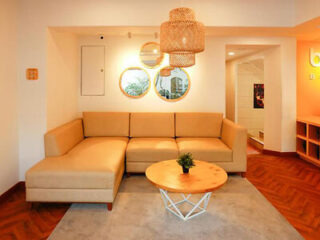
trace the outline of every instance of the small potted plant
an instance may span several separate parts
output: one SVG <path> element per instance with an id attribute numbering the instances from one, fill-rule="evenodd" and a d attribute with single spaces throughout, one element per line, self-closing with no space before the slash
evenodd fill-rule
<path id="1" fill-rule="evenodd" d="M 177 158 L 177 162 L 181 167 L 182 165 L 183 173 L 189 173 L 189 169 L 195 166 L 193 159 L 193 157 L 191 153 L 185 153 L 181 155 L 180 155 L 178 159 Z"/>

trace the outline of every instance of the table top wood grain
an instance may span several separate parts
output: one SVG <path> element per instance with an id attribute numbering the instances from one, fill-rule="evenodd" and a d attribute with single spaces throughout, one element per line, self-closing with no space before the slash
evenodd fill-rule
<path id="1" fill-rule="evenodd" d="M 191 194 L 200 193 L 211 192 L 225 184 L 228 178 L 227 174 L 224 169 L 214 164 L 204 161 L 194 160 L 196 166 L 190 169 L 189 174 L 183 174 L 181 166 L 174 160 L 166 160 L 153 164 L 147 168 L 146 175 L 149 181 L 157 187 L 171 192 L 182 193 L 193 193 Z"/>

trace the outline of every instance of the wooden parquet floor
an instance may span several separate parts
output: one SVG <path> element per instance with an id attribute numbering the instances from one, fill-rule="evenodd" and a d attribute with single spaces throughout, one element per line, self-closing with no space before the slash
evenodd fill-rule
<path id="1" fill-rule="evenodd" d="M 16 192 L 9 197 L 5 202 L 0 203 L 0 240 L 32 240 L 47 239 L 55 227 L 69 208 L 70 204 L 38 204 L 38 206 L 32 209 L 31 209 L 29 204 L 25 201 L 25 188 L 19 188 Z"/>
<path id="2" fill-rule="evenodd" d="M 260 154 L 251 148 L 248 148 L 248 167 L 247 178 L 285 217 L 301 234 L 306 240 L 320 240 L 320 169 L 297 158 L 292 158 L 278 157 Z M 25 239 L 29 240 L 46 239 L 50 234 L 68 209 L 70 204 L 40 204 L 37 208 L 30 209 L 29 205 L 25 202 L 25 190 L 21 188 L 14 193 L 4 202 L 0 204 L 0 240 L 6 240 Z"/>
<path id="3" fill-rule="evenodd" d="M 248 167 L 247 178 L 278 210 L 300 233 L 306 240 L 320 240 L 320 169 L 298 158 L 292 157 L 279 157 L 261 154 L 256 154 L 252 155 L 248 154 Z"/>

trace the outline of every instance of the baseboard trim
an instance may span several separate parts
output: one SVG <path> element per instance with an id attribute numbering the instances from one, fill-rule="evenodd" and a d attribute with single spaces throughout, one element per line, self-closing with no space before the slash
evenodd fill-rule
<path id="1" fill-rule="evenodd" d="M 1 203 L 9 198 L 13 193 L 19 189 L 25 189 L 25 183 L 24 181 L 20 181 L 17 183 L 1 195 L 0 196 L 0 203 Z"/>
<path id="2" fill-rule="evenodd" d="M 285 157 L 298 157 L 298 154 L 295 152 L 280 152 L 271 150 L 263 149 L 263 154 L 276 156 Z"/>
<path id="3" fill-rule="evenodd" d="M 264 147 L 264 145 L 256 141 L 255 141 L 249 137 L 248 136 L 247 143 L 247 144 L 260 151 L 262 151 Z"/>

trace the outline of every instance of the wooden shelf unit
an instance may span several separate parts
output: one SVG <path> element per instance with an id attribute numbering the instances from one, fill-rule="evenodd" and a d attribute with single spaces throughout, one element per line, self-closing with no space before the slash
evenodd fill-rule
<path id="1" fill-rule="evenodd" d="M 297 141 L 297 146 L 296 150 L 300 157 L 301 158 L 319 167 L 320 167 L 320 116 L 312 116 L 310 117 L 301 117 L 297 119 Z"/>

